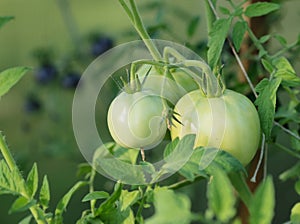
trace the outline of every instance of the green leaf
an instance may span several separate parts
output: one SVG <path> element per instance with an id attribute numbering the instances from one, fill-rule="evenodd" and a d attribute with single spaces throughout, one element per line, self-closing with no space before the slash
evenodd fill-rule
<path id="1" fill-rule="evenodd" d="M 193 17 L 189 23 L 187 31 L 188 36 L 191 37 L 195 34 L 196 31 L 200 21 L 200 17 L 198 16 L 194 16 L 196 17 Z"/>
<path id="2" fill-rule="evenodd" d="M 275 199 L 275 194 L 274 189 L 273 182 L 271 177 L 267 177 L 265 181 L 266 182 L 261 183 L 257 189 L 252 200 L 249 208 L 250 216 L 250 224 L 260 224 L 271 223 L 272 220 L 274 215 Z"/>
<path id="3" fill-rule="evenodd" d="M 43 179 L 42 185 L 40 191 L 39 198 L 39 202 L 42 206 L 44 210 L 48 208 L 50 199 L 50 190 L 48 180 L 46 174 Z"/>
<path id="4" fill-rule="evenodd" d="M 190 223 L 192 218 L 192 214 L 190 210 L 191 208 L 191 203 L 189 199 L 186 195 L 179 193 L 175 193 L 174 191 L 164 188 L 156 188 L 154 191 L 154 202 L 155 214 L 151 217 L 145 221 L 145 224 L 186 224 Z"/>
<path id="5" fill-rule="evenodd" d="M 81 182 L 78 182 L 67 192 L 59 202 L 56 208 L 55 213 L 55 221 L 58 223 L 63 223 L 63 220 L 62 215 L 63 213 L 66 209 L 68 205 L 70 200 L 74 193 L 82 187 L 87 185 L 89 183 L 87 182 L 79 181 Z"/>
<path id="6" fill-rule="evenodd" d="M 276 69 L 276 71 L 274 75 L 275 77 L 280 78 L 282 79 L 282 83 L 284 86 L 288 86 L 293 87 L 300 86 L 300 77 L 296 75 L 295 71 L 289 61 L 284 57 L 279 57 L 281 58 L 276 59 L 273 63 Z"/>
<path id="7" fill-rule="evenodd" d="M 274 11 L 279 9 L 280 7 L 280 5 L 275 3 L 263 2 L 256 2 L 258 3 L 254 3 L 248 6 L 245 11 L 245 15 L 249 17 L 256 17 L 265 15 L 270 13 Z"/>
<path id="8" fill-rule="evenodd" d="M 228 222 L 235 214 L 235 198 L 233 188 L 231 185 L 230 181 L 225 172 L 220 169 L 215 169 L 210 183 L 208 183 L 208 187 L 207 194 L 209 206 L 210 210 L 215 214 L 219 221 L 224 222 Z"/>
<path id="9" fill-rule="evenodd" d="M 284 48 L 287 44 L 287 40 L 282 36 L 278 34 L 274 35 L 274 37 Z"/>
<path id="10" fill-rule="evenodd" d="M 120 198 L 120 210 L 123 211 L 125 210 L 132 205 L 137 202 L 137 201 L 140 197 L 140 192 L 136 190 L 137 191 L 134 191 L 130 192 L 126 190 L 122 190 Z"/>
<path id="11" fill-rule="evenodd" d="M 171 154 L 173 152 L 177 145 L 179 141 L 179 138 L 178 137 L 172 141 L 170 143 L 169 142 L 165 148 L 163 156 L 165 158 Z"/>
<path id="12" fill-rule="evenodd" d="M 15 18 L 12 16 L 0 16 L 0 28 L 13 19 Z"/>
<path id="13" fill-rule="evenodd" d="M 274 78 L 266 83 L 265 79 L 261 81 L 263 83 L 259 85 L 258 86 L 257 91 L 259 91 L 259 95 L 255 102 L 255 103 L 258 107 L 258 113 L 260 118 L 261 126 L 261 127 L 263 131 L 266 136 L 267 140 L 269 140 L 273 124 L 275 114 L 276 96 L 277 90 L 281 82 L 281 78 Z M 263 86 L 264 88 L 261 87 Z"/>
<path id="14" fill-rule="evenodd" d="M 30 224 L 31 222 L 32 216 L 30 215 L 26 217 L 19 222 L 17 223 L 20 224 Z"/>
<path id="15" fill-rule="evenodd" d="M 14 67 L 16 68 L 11 68 L 4 71 L 0 73 L 0 97 L 2 96 L 10 90 L 24 75 L 29 69 L 30 68 L 24 67 Z"/>
<path id="16" fill-rule="evenodd" d="M 84 202 L 92 200 L 105 199 L 109 197 L 110 196 L 109 193 L 108 193 L 104 191 L 97 191 L 89 193 L 82 199 L 82 202 Z"/>
<path id="17" fill-rule="evenodd" d="M 115 190 L 109 198 L 104 202 L 103 202 L 97 210 L 96 212 L 96 216 L 98 215 L 102 215 L 108 212 L 109 212 L 109 210 L 115 207 L 115 203 L 120 197 L 122 190 L 122 184 L 117 183 L 116 185 L 116 189 Z"/>
<path id="18" fill-rule="evenodd" d="M 21 196 L 17 198 L 12 205 L 9 211 L 10 214 L 13 213 L 17 212 L 21 212 L 25 211 L 37 203 L 36 202 L 35 200 L 31 200 L 26 198 L 22 196 Z"/>
<path id="19" fill-rule="evenodd" d="M 220 6 L 219 8 L 221 13 L 225 15 L 230 15 L 231 13 L 229 9 L 225 7 Z"/>
<path id="20" fill-rule="evenodd" d="M 248 24 L 244 21 L 240 21 L 236 22 L 233 28 L 232 34 L 233 42 L 234 45 L 237 52 L 240 50 L 241 45 L 244 38 L 245 33 L 247 29 Z"/>
<path id="21" fill-rule="evenodd" d="M 213 68 L 217 65 L 218 61 L 220 58 L 224 43 L 228 33 L 231 23 L 232 19 L 231 17 L 227 19 L 219 19 L 214 22 L 211 32 L 210 31 L 209 36 L 208 47 L 209 47 L 207 55 L 209 65 Z"/>
<path id="22" fill-rule="evenodd" d="M 267 42 L 271 37 L 271 35 L 267 34 L 269 35 L 265 35 L 261 37 L 260 36 L 259 42 L 263 44 Z"/>
<path id="23" fill-rule="evenodd" d="M 284 172 L 279 175 L 279 179 L 283 181 L 285 181 L 292 178 L 300 177 L 300 162 L 298 163 L 289 169 L 284 171 Z"/>
<path id="24" fill-rule="evenodd" d="M 187 163 L 179 170 L 179 173 L 190 181 L 194 181 L 195 177 L 198 176 L 203 176 L 203 178 L 208 178 L 208 176 L 207 174 L 204 170 L 200 170 L 199 165 L 200 165 L 200 161 L 202 157 L 203 153 L 203 149 L 201 148 L 196 148 L 193 153 L 191 157 Z"/>
<path id="25" fill-rule="evenodd" d="M 10 170 L 4 160 L 1 160 L 0 163 L 0 171 L 1 169 L 0 176 L 0 194 L 8 194 L 19 195 L 21 191 L 21 187 L 23 183 L 22 179 L 19 178 L 18 171 L 16 170 L 10 171 Z"/>
<path id="26" fill-rule="evenodd" d="M 142 166 L 133 166 L 133 163 L 135 163 L 140 150 L 134 149 L 126 149 L 112 142 L 113 143 L 107 143 L 101 146 L 95 151 L 93 160 L 93 164 L 97 170 L 100 170 L 109 177 L 119 180 L 122 182 L 133 184 L 143 184 L 147 182 L 145 182 L 144 171 Z"/>
<path id="27" fill-rule="evenodd" d="M 167 162 L 163 165 L 162 170 L 166 170 L 168 172 L 175 172 L 180 168 L 185 165 L 192 155 L 194 151 L 195 138 L 196 138 L 195 134 L 188 134 L 190 135 L 185 135 L 178 143 L 169 155 L 163 159 Z"/>
<path id="28" fill-rule="evenodd" d="M 271 74 L 274 70 L 274 68 L 272 64 L 273 63 L 271 63 L 265 59 L 263 59 L 261 60 L 262 64 L 267 71 Z M 261 92 L 261 91 L 262 90 L 258 91 Z"/>
<path id="29" fill-rule="evenodd" d="M 290 220 L 291 218 L 291 223 L 296 224 L 300 223 L 300 203 L 296 203 L 293 207 L 291 211 Z"/>
<path id="30" fill-rule="evenodd" d="M 32 168 L 27 177 L 26 185 L 28 192 L 31 197 L 35 197 L 34 196 L 37 190 L 38 186 L 38 172 L 36 163 L 35 162 Z"/>

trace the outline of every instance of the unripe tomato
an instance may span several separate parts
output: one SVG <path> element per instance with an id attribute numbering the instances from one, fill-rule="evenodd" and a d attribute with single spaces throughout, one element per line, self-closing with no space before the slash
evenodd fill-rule
<path id="1" fill-rule="evenodd" d="M 165 117 L 165 108 L 162 98 L 148 91 L 141 91 L 130 94 L 122 91 L 112 102 L 109 108 L 107 120 L 110 133 L 115 142 L 124 147 L 129 148 L 142 148 L 147 149 L 152 148 L 159 144 L 165 136 L 167 128 L 167 125 Z"/>
<path id="2" fill-rule="evenodd" d="M 191 91 L 195 90 L 199 88 L 198 84 L 195 81 L 187 72 L 187 68 L 170 69 L 170 73 L 171 73 L 174 79 L 163 77 L 162 71 L 158 71 L 154 66 L 147 65 L 143 65 L 137 72 L 141 81 L 145 78 L 145 76 L 151 67 L 151 69 L 142 88 L 144 89 L 150 90 L 156 94 L 159 95 L 168 100 L 175 105 L 179 99 L 187 93 Z"/>
<path id="3" fill-rule="evenodd" d="M 206 146 L 219 148 L 228 152 L 237 158 L 243 165 L 247 165 L 251 161 L 255 154 L 259 145 L 261 134 L 259 117 L 255 107 L 249 99 L 243 95 L 230 90 L 225 90 L 222 96 L 209 98 L 204 96 L 200 90 L 196 90 L 187 94 L 180 99 L 173 110 L 181 116 L 175 115 L 182 124 L 179 124 L 174 121 L 175 125 L 171 129 L 171 136 L 173 140 L 177 137 L 181 138 L 187 134 L 196 134 L 196 141 L 195 146 Z"/>

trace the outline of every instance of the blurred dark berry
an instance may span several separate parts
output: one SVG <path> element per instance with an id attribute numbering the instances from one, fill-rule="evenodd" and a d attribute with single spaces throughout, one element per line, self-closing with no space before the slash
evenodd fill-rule
<path id="1" fill-rule="evenodd" d="M 35 74 L 36 81 L 41 84 L 46 84 L 53 80 L 57 75 L 57 70 L 53 65 L 47 64 L 48 65 L 44 65 L 40 67 L 39 67 Z"/>
<path id="2" fill-rule="evenodd" d="M 91 52 L 93 56 L 98 56 L 102 54 L 113 47 L 113 40 L 111 38 L 107 37 L 99 37 L 93 41 Z"/>
<path id="3" fill-rule="evenodd" d="M 25 112 L 29 113 L 36 112 L 40 110 L 42 106 L 40 101 L 36 98 L 32 97 L 28 97 L 25 102 L 24 108 Z"/>
<path id="4" fill-rule="evenodd" d="M 81 77 L 80 76 L 79 74 L 75 73 L 71 73 L 63 77 L 62 82 L 62 86 L 65 88 L 76 88 L 79 82 Z"/>

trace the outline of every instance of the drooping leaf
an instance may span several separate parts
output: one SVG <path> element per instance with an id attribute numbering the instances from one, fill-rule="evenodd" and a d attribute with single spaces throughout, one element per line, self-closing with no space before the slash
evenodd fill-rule
<path id="1" fill-rule="evenodd" d="M 199 24 L 200 20 L 200 17 L 198 16 L 196 16 L 192 18 L 188 25 L 187 33 L 189 37 L 192 37 L 195 33 Z"/>
<path id="2" fill-rule="evenodd" d="M 262 16 L 279 9 L 280 7 L 280 5 L 275 3 L 263 2 L 256 2 L 258 3 L 254 3 L 248 6 L 245 11 L 245 15 L 249 17 L 255 17 Z"/>
<path id="3" fill-rule="evenodd" d="M 17 198 L 12 205 L 9 211 L 10 215 L 12 213 L 18 212 L 22 212 L 25 211 L 31 207 L 32 206 L 36 204 L 36 201 L 33 199 L 28 199 L 22 196 L 21 196 Z"/>
<path id="4" fill-rule="evenodd" d="M 291 223 L 295 224 L 300 223 L 300 203 L 296 203 L 293 207 L 291 211 L 291 213 L 290 217 Z"/>
<path id="5" fill-rule="evenodd" d="M 226 19 L 219 19 L 214 22 L 211 32 L 210 31 L 209 36 L 208 47 L 209 47 L 207 55 L 209 65 L 213 68 L 216 66 L 220 58 L 224 43 L 228 33 L 231 24 L 232 18 L 230 17 Z"/>
<path id="6" fill-rule="evenodd" d="M 240 21 L 236 22 L 233 28 L 232 34 L 233 42 L 235 48 L 237 52 L 240 50 L 241 45 L 244 38 L 245 33 L 247 29 L 248 24 L 244 21 Z"/>
<path id="7" fill-rule="evenodd" d="M 259 187 L 257 189 L 252 200 L 249 208 L 250 216 L 250 224 L 260 224 L 271 223 L 272 220 L 274 215 L 275 199 L 275 195 L 273 182 L 271 177 L 267 177 L 265 181 L 266 182 L 261 183 Z"/>
<path id="8" fill-rule="evenodd" d="M 10 90 L 24 75 L 29 69 L 30 68 L 24 67 L 14 67 L 16 68 L 11 68 L 4 71 L 0 73 L 0 97 L 2 96 Z"/>
<path id="9" fill-rule="evenodd" d="M 42 206 L 44 210 L 48 208 L 50 199 L 50 190 L 48 180 L 46 174 L 43 179 L 42 185 L 40 190 L 39 197 L 39 202 Z"/>
<path id="10" fill-rule="evenodd" d="M 109 193 L 108 193 L 104 191 L 96 191 L 94 192 L 88 193 L 82 200 L 82 202 L 84 202 L 92 200 L 105 199 L 109 197 Z"/>
<path id="11" fill-rule="evenodd" d="M 186 195 L 179 193 L 175 193 L 174 191 L 164 188 L 158 188 L 154 190 L 154 202 L 155 214 L 144 222 L 147 224 L 187 224 L 191 222 L 192 214 L 190 210 L 191 208 L 191 203 L 189 199 Z"/>
<path id="12" fill-rule="evenodd" d="M 0 28 L 13 19 L 15 18 L 12 16 L 0 16 Z"/>
<path id="13" fill-rule="evenodd" d="M 26 185 L 27 189 L 28 192 L 31 197 L 35 197 L 34 196 L 37 190 L 38 186 L 38 171 L 36 163 L 35 162 L 32 168 L 27 177 Z"/>
<path id="14" fill-rule="evenodd" d="M 208 196 L 209 209 L 214 213 L 218 220 L 225 223 L 229 221 L 235 214 L 235 198 L 233 188 L 228 177 L 227 176 L 225 172 L 220 169 L 215 169 L 213 173 L 212 179 L 209 184 L 208 182 L 207 198 Z"/>
<path id="15" fill-rule="evenodd" d="M 261 127 L 267 139 L 269 139 L 273 125 L 274 118 L 275 114 L 276 96 L 277 90 L 281 82 L 281 78 L 275 78 L 267 82 L 266 79 L 262 80 L 261 83 L 256 90 L 259 92 L 259 95 L 255 102 L 255 103 L 258 107 L 258 111 L 260 119 Z"/>

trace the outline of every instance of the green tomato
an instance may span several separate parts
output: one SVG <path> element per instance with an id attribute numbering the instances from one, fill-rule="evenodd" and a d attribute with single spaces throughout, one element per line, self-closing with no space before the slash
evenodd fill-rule
<path id="1" fill-rule="evenodd" d="M 185 68 L 175 69 L 169 69 L 173 79 L 167 78 L 159 71 L 153 66 L 149 65 L 142 65 L 137 73 L 141 82 L 151 67 L 151 69 L 149 73 L 143 86 L 143 89 L 150 90 L 156 94 L 166 99 L 175 105 L 179 99 L 187 93 L 194 90 L 200 88 L 193 78 L 187 73 L 189 70 Z"/>
<path id="2" fill-rule="evenodd" d="M 116 97 L 112 102 L 109 108 L 107 120 L 110 133 L 115 142 L 124 147 L 129 148 L 142 148 L 146 149 L 153 148 L 161 142 L 165 135 L 167 129 L 167 125 L 165 117 L 165 106 L 162 98 L 148 91 L 143 91 L 130 94 L 125 92 L 123 92 Z"/>
<path id="3" fill-rule="evenodd" d="M 171 126 L 171 136 L 173 140 L 177 137 L 181 138 L 187 134 L 196 134 L 196 139 L 195 146 L 206 146 L 219 148 L 228 152 L 237 158 L 243 165 L 247 165 L 251 161 L 255 154 L 259 145 L 261 136 L 260 123 L 258 114 L 254 105 L 248 98 L 241 94 L 230 90 L 225 90 L 222 96 L 209 98 L 204 96 L 200 90 L 196 90 L 187 94 L 179 100 L 174 109 L 179 115 L 175 115 L 182 124 L 178 124 L 174 119 L 175 126 Z"/>

